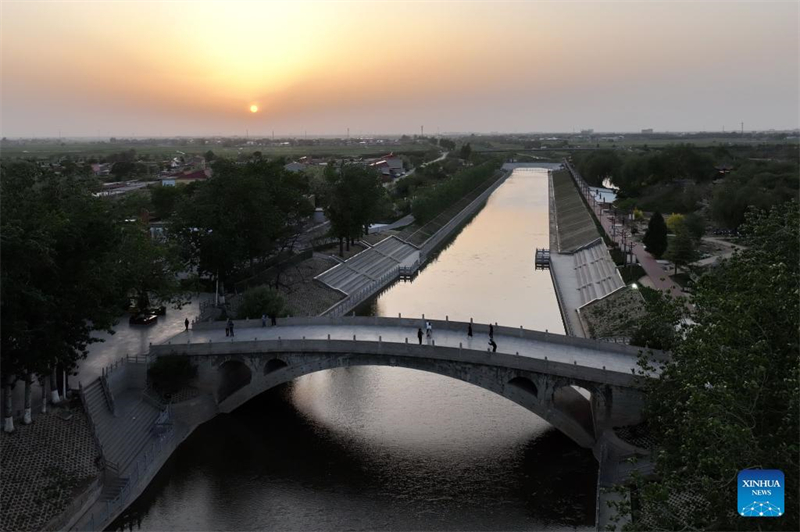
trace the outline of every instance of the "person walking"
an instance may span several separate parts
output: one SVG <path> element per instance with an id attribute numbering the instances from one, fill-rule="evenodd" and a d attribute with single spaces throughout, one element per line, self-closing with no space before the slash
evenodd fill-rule
<path id="1" fill-rule="evenodd" d="M 230 332 L 230 336 L 233 337 L 234 335 L 234 322 L 229 317 L 228 321 L 228 325 Z"/>
<path id="2" fill-rule="evenodd" d="M 262 314 L 261 320 L 262 322 L 262 327 L 266 327 L 266 314 Z"/>
<path id="3" fill-rule="evenodd" d="M 184 322 L 185 326 L 185 330 L 188 331 L 189 329 L 189 321 L 187 317 Z"/>
<path id="4" fill-rule="evenodd" d="M 492 339 L 493 339 L 494 331 L 493 325 L 490 322 L 489 329 L 489 338 Z"/>
<path id="5" fill-rule="evenodd" d="M 272 326 L 276 326 L 277 324 L 277 320 L 275 314 L 271 315 L 271 324 Z"/>
<path id="6" fill-rule="evenodd" d="M 228 320 L 225 325 L 225 331 L 226 337 L 230 336 L 230 324 L 229 326 L 230 320 Z"/>
<path id="7" fill-rule="evenodd" d="M 497 345 L 496 343 L 493 339 L 489 339 L 491 340 L 487 343 L 492 347 L 492 352 L 496 352 L 497 348 Z"/>
<path id="8" fill-rule="evenodd" d="M 472 338 L 473 336 L 472 322 L 468 324 L 468 329 L 467 334 L 468 338 Z"/>
<path id="9" fill-rule="evenodd" d="M 431 339 L 432 335 L 432 327 L 429 321 L 427 321 L 426 324 L 426 331 L 427 339 Z"/>
<path id="10" fill-rule="evenodd" d="M 417 336 L 418 336 L 419 345 L 423 345 L 422 344 L 423 333 L 421 328 L 418 328 Z"/>

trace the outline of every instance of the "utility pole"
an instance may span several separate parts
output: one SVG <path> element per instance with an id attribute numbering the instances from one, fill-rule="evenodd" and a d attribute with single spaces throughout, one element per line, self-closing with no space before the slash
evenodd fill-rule
<path id="1" fill-rule="evenodd" d="M 744 122 L 741 122 L 741 134 L 743 137 L 744 129 Z"/>
<path id="2" fill-rule="evenodd" d="M 347 131 L 347 139 L 349 142 L 350 138 L 350 129 L 348 126 Z"/>
<path id="3" fill-rule="evenodd" d="M 421 133 L 420 134 L 421 137 L 424 137 L 424 125 L 421 125 L 420 128 Z"/>

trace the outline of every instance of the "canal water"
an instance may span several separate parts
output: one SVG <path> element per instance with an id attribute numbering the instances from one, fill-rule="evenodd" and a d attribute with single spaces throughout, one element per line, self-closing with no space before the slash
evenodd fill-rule
<path id="1" fill-rule="evenodd" d="M 138 500 L 113 524 L 110 529 L 158 530 L 590 530 L 593 526 L 597 464 L 589 451 L 580 448 L 535 415 L 500 396 L 454 379 L 401 368 L 353 367 L 315 373 L 260 395 L 229 415 L 222 415 L 200 427 L 185 441 Z M 486 205 L 412 282 L 397 282 L 359 312 L 385 316 L 422 316 L 489 322 L 557 332 L 564 332 L 548 272 L 534 271 L 534 248 L 548 247 L 547 174 L 543 168 L 518 170 L 490 197 Z"/>

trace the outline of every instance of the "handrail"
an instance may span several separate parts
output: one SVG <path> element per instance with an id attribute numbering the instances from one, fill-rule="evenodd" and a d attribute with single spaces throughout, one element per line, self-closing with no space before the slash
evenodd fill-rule
<path id="1" fill-rule="evenodd" d="M 85 390 L 81 382 L 79 380 L 79 396 L 87 418 L 89 423 L 91 432 L 94 440 L 97 447 L 100 451 L 103 458 L 104 463 L 106 462 L 105 458 L 105 454 L 102 446 L 99 439 L 96 426 L 90 412 L 87 400 L 85 396 Z"/>
<path id="2" fill-rule="evenodd" d="M 115 403 L 114 398 L 109 385 L 107 377 L 107 373 L 103 373 L 100 377 L 101 386 L 104 396 L 108 402 L 108 406 L 112 414 L 116 415 Z"/>
<path id="3" fill-rule="evenodd" d="M 107 502 L 104 508 L 97 513 L 93 512 L 87 525 L 89 530 L 93 530 L 98 526 L 107 526 L 109 517 L 128 500 L 133 490 L 147 474 L 149 466 L 161 455 L 164 449 L 174 436 L 174 426 L 170 424 L 161 424 L 167 428 L 138 455 L 122 488 L 113 500 Z M 107 467 L 111 466 L 118 474 L 117 464 L 106 462 Z"/>

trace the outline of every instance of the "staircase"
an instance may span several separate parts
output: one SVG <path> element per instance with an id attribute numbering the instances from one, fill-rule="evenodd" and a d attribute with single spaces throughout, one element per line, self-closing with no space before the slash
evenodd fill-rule
<path id="1" fill-rule="evenodd" d="M 86 406 L 105 460 L 119 473 L 123 473 L 154 435 L 153 429 L 161 411 L 142 398 L 142 392 L 137 390 L 127 390 L 115 397 L 116 417 L 111 411 L 99 379 L 84 389 Z"/>
<path id="2" fill-rule="evenodd" d="M 102 493 L 99 499 L 103 502 L 113 502 L 120 497 L 120 495 L 127 486 L 129 482 L 129 477 L 116 477 L 106 482 Z"/>

